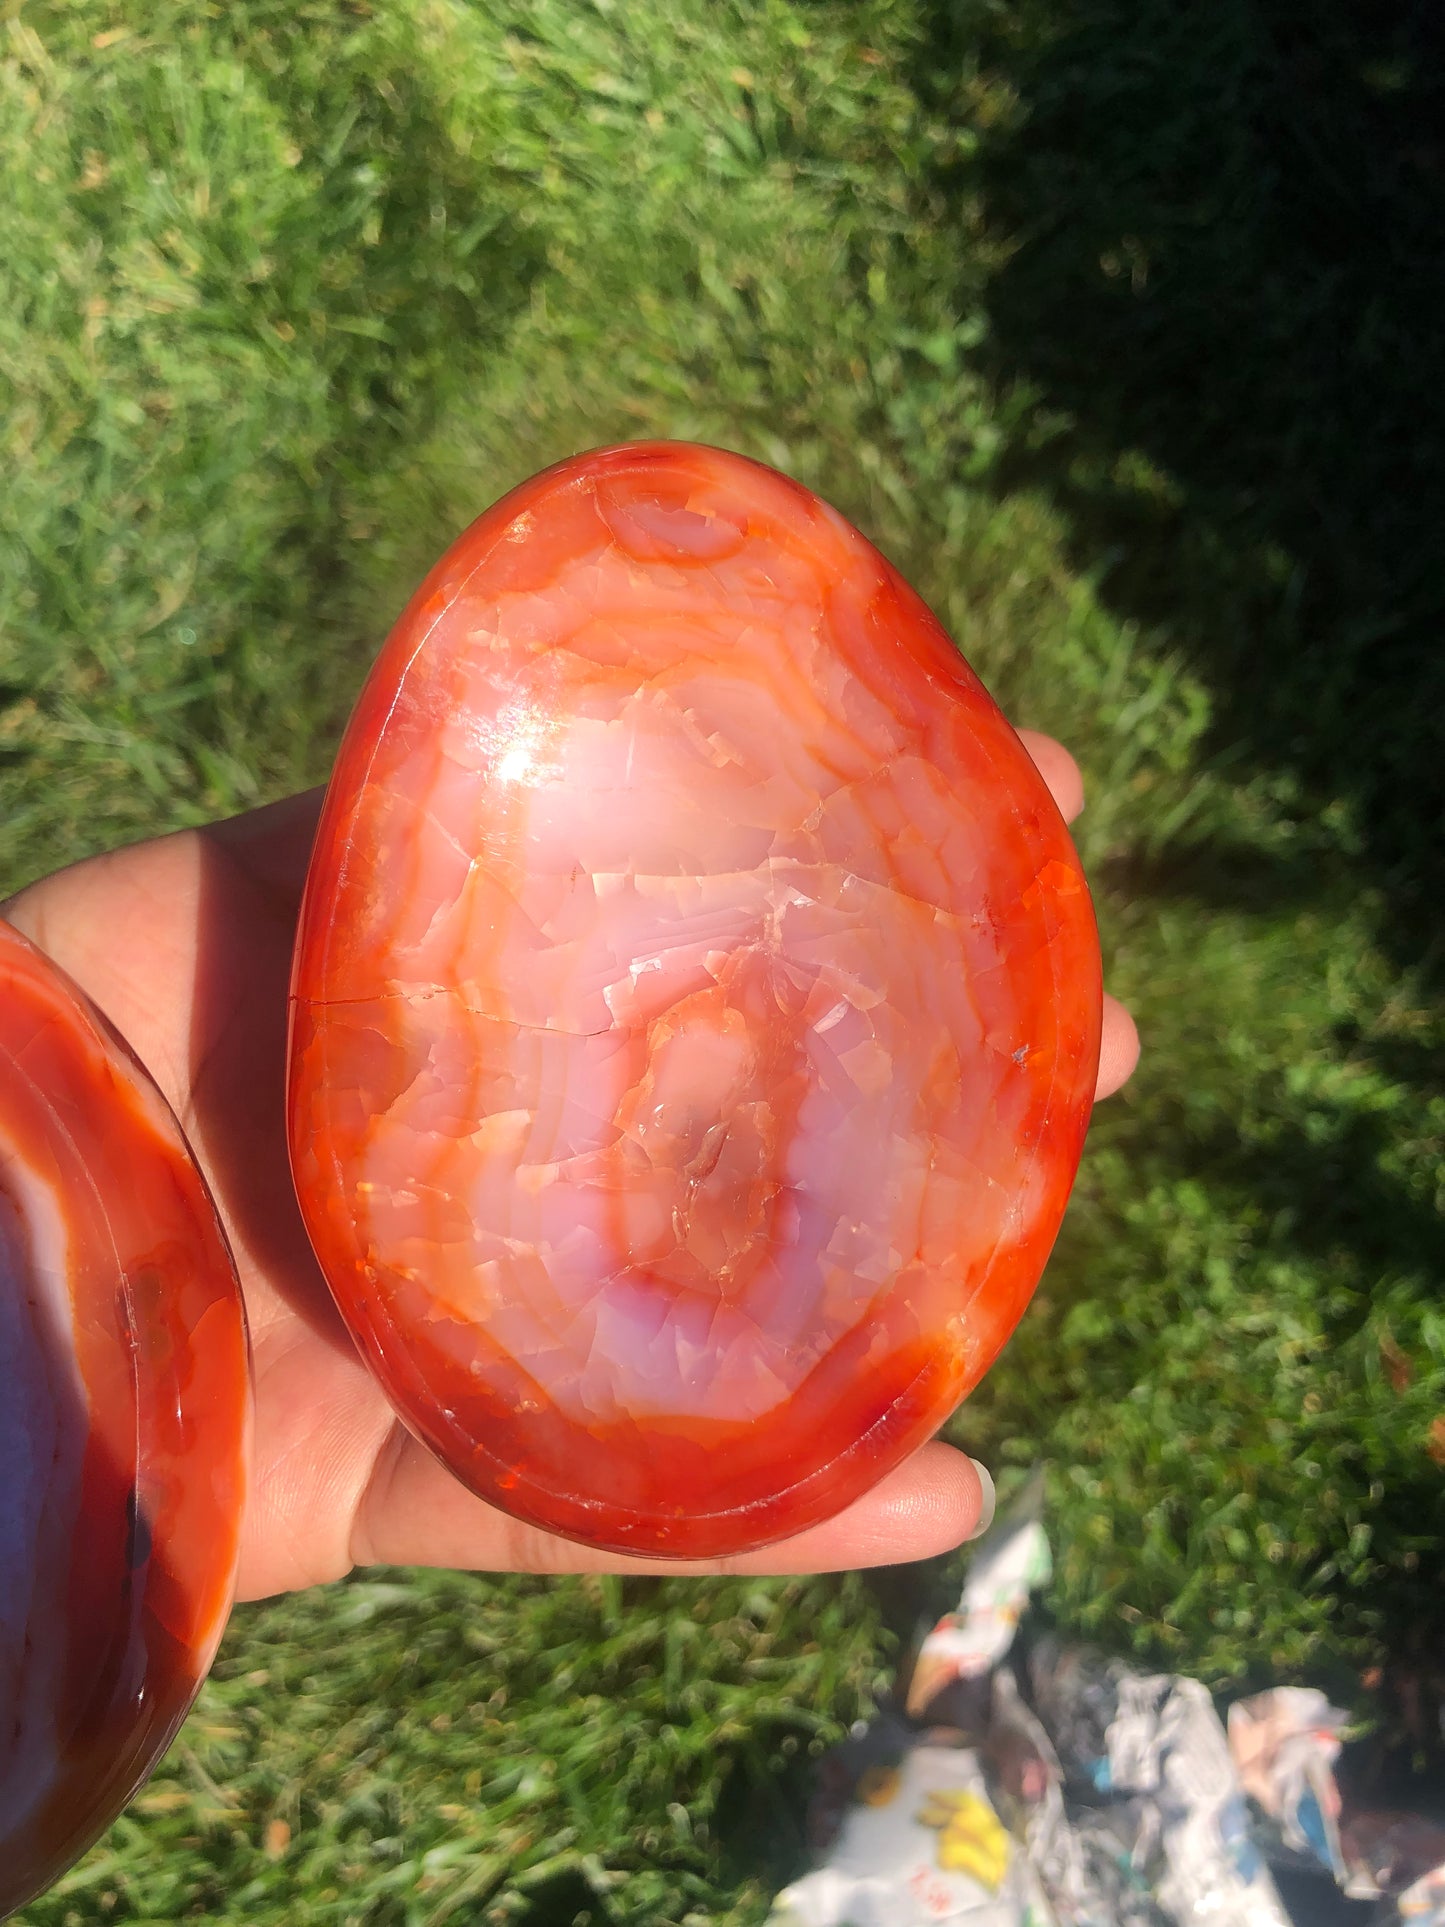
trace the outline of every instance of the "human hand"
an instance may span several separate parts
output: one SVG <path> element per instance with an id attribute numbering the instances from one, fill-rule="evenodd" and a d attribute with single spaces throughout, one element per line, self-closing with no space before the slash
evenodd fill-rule
<path id="1" fill-rule="evenodd" d="M 926 1558 L 956 1546 L 977 1524 L 983 1495 L 973 1462 L 950 1446 L 931 1442 L 840 1516 L 760 1552 L 707 1566 L 629 1559 L 564 1541 L 505 1515 L 469 1493 L 401 1426 L 353 1346 L 313 1257 L 294 1197 L 285 1149 L 284 1090 L 288 982 L 294 927 L 321 796 L 314 792 L 199 830 L 180 832 L 85 861 L 35 883 L 0 908 L 78 983 L 138 1052 L 176 1113 L 209 1182 L 237 1262 L 250 1322 L 256 1406 L 252 1491 L 243 1533 L 239 1595 L 256 1597 L 339 1578 L 356 1564 L 380 1562 L 493 1570 L 771 1573 L 841 1569 Z M 1131 1074 L 1139 1050 L 1132 1020 L 1114 999 L 1106 999 L 1098 1094 L 1108 1096 Z M 1049 737 L 1021 735 L 1067 819 L 1082 807 L 1082 785 L 1072 757 Z"/>

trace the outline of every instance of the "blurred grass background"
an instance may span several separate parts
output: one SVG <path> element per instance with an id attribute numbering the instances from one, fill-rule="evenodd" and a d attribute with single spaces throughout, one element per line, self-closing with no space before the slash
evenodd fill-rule
<path id="1" fill-rule="evenodd" d="M 709 438 L 782 465 L 848 512 L 919 585 L 1016 719 L 1066 736 L 1090 784 L 1079 840 L 1096 884 L 1113 986 L 1137 1010 L 1147 1054 L 1132 1088 L 1099 1115 L 1064 1238 L 1034 1310 L 954 1433 L 1004 1474 L 1046 1457 L 1058 1570 L 1049 1604 L 1066 1626 L 1226 1686 L 1309 1679 L 1346 1696 L 1403 1758 L 1431 1744 L 1445 1631 L 1445 1306 L 1442 1302 L 1442 622 L 1445 33 L 1425 0 L 1133 0 L 233 0 L 0 4 L 0 892 L 95 848 L 247 807 L 322 777 L 348 703 L 391 616 L 449 537 L 511 482 L 578 446 L 648 434 Z M 101 1846 L 26 1918 L 34 1927 L 186 1919 L 391 1923 L 752 1922 L 799 1861 L 805 1762 L 871 1703 L 914 1608 L 957 1586 L 957 1566 L 893 1581 L 543 1583 L 386 1574 L 238 1613 L 215 1678 L 163 1771 Z"/>

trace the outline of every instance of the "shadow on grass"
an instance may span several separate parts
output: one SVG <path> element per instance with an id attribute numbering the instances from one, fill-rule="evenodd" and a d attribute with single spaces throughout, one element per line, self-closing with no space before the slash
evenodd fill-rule
<path id="1" fill-rule="evenodd" d="M 520 1927 L 600 1927 L 614 1917 L 604 1901 L 600 1900 L 581 1871 L 569 1868 L 552 1878 L 538 1882 L 527 1891 L 524 1907 L 509 1916 Z"/>
<path id="2" fill-rule="evenodd" d="M 1184 645 L 1215 695 L 1214 748 L 1240 771 L 1286 775 L 1303 827 L 1339 800 L 1348 807 L 1360 874 L 1387 894 L 1386 937 L 1400 965 L 1438 964 L 1438 907 L 1445 894 L 1442 618 L 1445 614 L 1445 393 L 1440 384 L 1445 274 L 1445 16 L 1419 0 L 1231 0 L 1202 12 L 1162 0 L 1126 7 L 1114 0 L 935 0 L 916 86 L 929 101 L 964 116 L 975 60 L 1017 93 L 1018 113 L 938 185 L 964 196 L 982 188 L 991 223 L 1020 243 L 990 289 L 991 373 L 1002 384 L 1028 383 L 1040 400 L 1001 482 L 1043 484 L 1068 513 L 1081 563 L 1115 557 L 1102 592 L 1119 614 L 1164 627 Z M 1131 481 L 1124 457 L 1141 450 L 1166 480 L 1162 492 Z"/>
<path id="3" fill-rule="evenodd" d="M 784 1766 L 770 1766 L 740 1751 L 724 1785 L 713 1827 L 720 1849 L 722 1879 L 732 1888 L 756 1882 L 770 1893 L 779 1891 L 806 1871 L 810 1862 L 806 1815 L 817 1777 L 816 1762 L 802 1752 Z"/>
<path id="4" fill-rule="evenodd" d="M 1163 636 L 1210 689 L 1214 714 L 1205 758 L 1233 784 L 1266 795 L 1274 824 L 1268 851 L 1234 840 L 1171 847 L 1103 882 L 1130 893 L 1191 898 L 1218 911 L 1334 913 L 1368 891 L 1386 955 L 1422 996 L 1441 990 L 1445 796 L 1445 385 L 1445 16 L 1422 0 L 1227 0 L 1206 9 L 1146 0 L 930 0 L 912 83 L 928 109 L 977 135 L 930 183 L 964 225 L 981 194 L 989 228 L 1013 247 L 988 289 L 987 369 L 997 387 L 1032 398 L 995 486 L 1040 489 L 1064 512 L 1075 560 L 1117 616 Z M 1149 1155 L 1194 1176 L 1205 1162 L 1221 1183 L 1290 1218 L 1289 1240 L 1316 1261 L 1346 1252 L 1352 1276 L 1439 1291 L 1439 1212 L 1382 1169 L 1399 1116 L 1362 1118 L 1341 1105 L 1318 1143 L 1283 1095 L 1272 1153 L 1228 1134 L 1201 1146 L 1181 1130 Z M 1337 1029 L 1332 1042 L 1406 1088 L 1417 1114 L 1441 1085 L 1435 1050 Z M 1442 1625 L 1438 1577 L 1422 1564 L 1401 1591 L 1377 1602 L 1402 1651 Z M 1420 1451 L 1418 1476 L 1388 1496 L 1390 1512 L 1445 1535 L 1439 1469 Z M 990 123 L 978 106 L 1005 93 L 1015 105 Z"/>

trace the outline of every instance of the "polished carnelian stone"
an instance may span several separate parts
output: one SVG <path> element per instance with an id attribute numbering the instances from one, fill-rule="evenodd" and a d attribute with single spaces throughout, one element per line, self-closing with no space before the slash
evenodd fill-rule
<path id="1" fill-rule="evenodd" d="M 1054 1240 L 1082 1146 L 1096 1077 L 1101 969 L 1089 896 L 1065 827 L 1028 754 L 929 611 L 876 551 L 832 509 L 778 473 L 712 448 L 647 443 L 580 456 L 519 487 L 469 528 L 426 580 L 387 641 L 347 730 L 325 805 L 305 898 L 294 974 L 289 1109 L 293 1169 L 313 1244 L 349 1326 L 406 1424 L 475 1491 L 524 1519 L 611 1550 L 717 1556 L 790 1534 L 841 1509 L 928 1437 L 988 1367 L 1019 1317 Z"/>
<path id="2" fill-rule="evenodd" d="M 0 922 L 0 1608 L 0 1917 L 35 1895 L 79 1855 L 119 1811 L 168 1746 L 209 1666 L 230 1608 L 238 1551 L 250 1414 L 247 1340 L 239 1286 L 210 1198 L 172 1115 L 146 1073 L 72 983 L 10 925 Z"/>

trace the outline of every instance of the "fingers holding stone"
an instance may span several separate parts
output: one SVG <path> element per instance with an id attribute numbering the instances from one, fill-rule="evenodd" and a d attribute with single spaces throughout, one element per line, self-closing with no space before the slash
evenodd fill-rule
<path id="1" fill-rule="evenodd" d="M 932 1441 L 835 1518 L 777 1544 L 721 1561 L 678 1561 L 632 1558 L 567 1541 L 503 1514 L 468 1492 L 430 1454 L 398 1429 L 391 1452 L 383 1454 L 357 1514 L 351 1553 L 357 1563 L 421 1564 L 475 1570 L 551 1572 L 609 1571 L 683 1576 L 727 1572 L 780 1574 L 843 1570 L 918 1560 L 947 1552 L 974 1535 L 992 1504 L 992 1482 L 970 1458 L 948 1446 Z"/>
<path id="2" fill-rule="evenodd" d="M 1110 1096 L 1126 1082 L 1135 1069 L 1140 1053 L 1139 1035 L 1133 1017 L 1118 1000 L 1106 994 L 1104 1000 L 1103 1023 L 1096 1100 Z"/>
<path id="3" fill-rule="evenodd" d="M 1020 739 L 1043 778 L 1066 822 L 1073 822 L 1081 812 L 1084 802 L 1083 780 L 1078 764 L 1068 750 L 1056 740 L 1037 731 L 1023 729 L 1018 732 Z"/>

